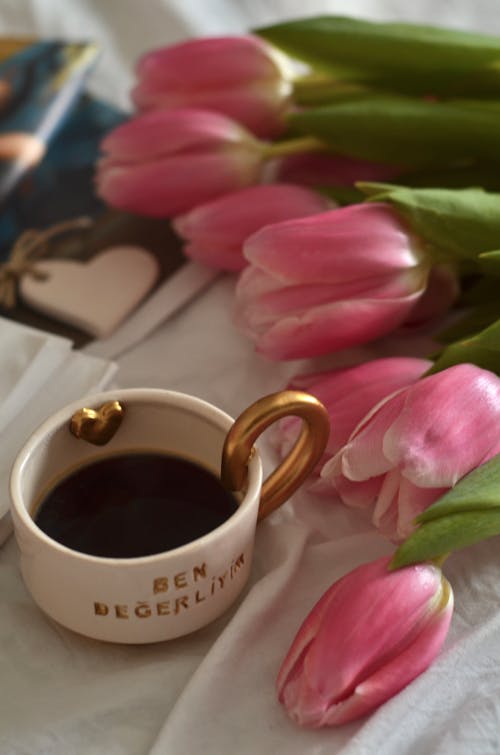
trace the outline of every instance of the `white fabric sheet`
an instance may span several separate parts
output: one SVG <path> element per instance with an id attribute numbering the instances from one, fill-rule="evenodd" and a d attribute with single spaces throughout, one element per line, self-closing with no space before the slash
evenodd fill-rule
<path id="1" fill-rule="evenodd" d="M 51 623 L 35 608 L 20 579 L 17 548 L 12 538 L 0 552 L 0 686 L 0 755 L 194 755 L 265 754 L 284 755 L 429 755 L 492 755 L 500 752 L 500 563 L 498 538 L 456 554 L 447 562 L 445 571 L 455 590 L 456 609 L 449 638 L 436 664 L 370 718 L 340 728 L 317 731 L 301 730 L 291 723 L 275 699 L 275 674 L 299 625 L 316 600 L 334 580 L 358 564 L 390 552 L 392 547 L 372 530 L 360 514 L 349 512 L 336 502 L 316 498 L 303 491 L 259 526 L 251 582 L 236 606 L 214 624 L 189 637 L 149 646 L 113 646 L 82 638 Z M 92 0 L 3 0 L 0 4 L 0 32 L 96 37 L 105 44 L 105 54 L 91 86 L 100 93 L 125 103 L 133 59 L 144 49 L 197 33 L 223 34 L 305 12 L 299 1 L 170 0 Z M 275 364 L 255 355 L 251 345 L 232 327 L 231 316 L 234 278 L 225 276 L 141 343 L 120 356 L 116 383 L 121 387 L 141 386 L 162 387 L 193 393 L 216 404 L 234 416 L 260 395 L 282 388 L 291 373 L 320 366 L 312 363 Z M 307 4 L 307 13 L 325 11 L 369 17 L 420 20 L 500 33 L 497 2 L 421 2 L 408 5 L 402 0 L 316 1 Z M 396 339 L 321 361 L 338 365 L 378 354 L 426 352 L 426 343 Z M 268 467 L 275 461 L 264 441 L 261 448 Z"/>
<path id="2" fill-rule="evenodd" d="M 13 530 L 10 515 L 9 482 L 11 468 L 19 450 L 29 436 L 46 418 L 66 404 L 82 395 L 102 389 L 108 384 L 116 370 L 116 366 L 113 362 L 73 350 L 71 341 L 0 317 L 0 546 Z"/>

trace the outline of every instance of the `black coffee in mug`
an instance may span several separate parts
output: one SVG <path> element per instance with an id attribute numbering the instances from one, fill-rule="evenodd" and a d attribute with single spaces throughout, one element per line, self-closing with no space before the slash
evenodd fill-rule
<path id="1" fill-rule="evenodd" d="M 42 499 L 35 512 L 34 521 L 50 537 L 71 549 L 95 556 L 121 558 L 128 558 L 152 555 L 184 545 L 208 533 L 226 521 L 237 509 L 238 503 L 235 497 L 223 487 L 216 475 L 200 465 L 184 458 L 160 453 L 135 452 L 105 457 L 80 467 L 59 481 Z"/>

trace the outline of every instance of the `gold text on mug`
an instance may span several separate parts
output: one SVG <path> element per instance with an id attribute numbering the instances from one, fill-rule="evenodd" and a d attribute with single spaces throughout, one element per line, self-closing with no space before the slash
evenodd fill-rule
<path id="1" fill-rule="evenodd" d="M 175 574 L 173 578 L 165 577 L 156 577 L 153 582 L 153 593 L 166 592 L 173 587 L 179 589 L 188 587 L 194 582 L 204 580 L 203 586 L 196 590 L 193 596 L 185 594 L 168 600 L 154 601 L 139 601 L 134 605 L 114 603 L 110 604 L 100 601 L 94 601 L 93 606 L 94 616 L 108 616 L 120 619 L 127 619 L 134 614 L 138 618 L 148 618 L 153 615 L 162 616 L 178 615 L 185 609 L 189 609 L 211 597 L 217 592 L 224 589 L 228 582 L 232 581 L 240 570 L 245 564 L 245 554 L 241 553 L 238 557 L 232 560 L 228 568 L 223 573 L 210 577 L 206 577 L 206 563 L 192 568 L 192 582 L 188 581 L 190 572 L 186 571 Z"/>

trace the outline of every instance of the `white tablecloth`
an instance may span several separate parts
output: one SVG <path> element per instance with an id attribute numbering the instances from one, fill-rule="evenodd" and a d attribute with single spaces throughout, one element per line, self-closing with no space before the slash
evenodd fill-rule
<path id="1" fill-rule="evenodd" d="M 231 611 L 213 625 L 189 637 L 151 646 L 117 646 L 84 639 L 51 623 L 35 608 L 20 579 L 17 547 L 12 537 L 0 552 L 0 687 L 0 755 L 215 755 L 271 753 L 275 755 L 414 755 L 424 753 L 489 755 L 500 752 L 500 541 L 496 538 L 455 555 L 446 563 L 446 574 L 455 590 L 456 609 L 449 637 L 438 661 L 423 675 L 369 718 L 335 730 L 305 731 L 292 724 L 275 699 L 274 684 L 277 669 L 301 621 L 320 595 L 334 580 L 358 564 L 390 552 L 392 547 L 372 530 L 360 515 L 346 511 L 340 504 L 301 493 L 260 525 L 251 579 L 243 597 Z M 198 33 L 223 34 L 304 12 L 304 4 L 297 1 L 217 0 L 146 0 L 0 0 L 0 33 L 39 33 L 45 36 L 94 37 L 105 45 L 105 53 L 92 83 L 93 90 L 125 104 L 132 62 L 142 50 Z M 232 327 L 231 312 L 234 278 L 226 276 L 135 348 L 120 357 L 116 383 L 119 387 L 148 386 L 180 390 L 203 397 L 235 416 L 258 396 L 284 387 L 288 376 L 312 364 L 275 364 L 255 355 L 251 345 Z M 410 6 L 401 0 L 333 2 L 308 2 L 307 13 L 325 11 L 369 17 L 429 21 L 500 34 L 496 2 L 420 2 Z M 340 355 L 328 361 L 337 365 L 380 353 L 425 352 L 425 344 L 393 339 L 375 347 Z M 262 450 L 268 466 L 274 459 L 264 441 Z"/>

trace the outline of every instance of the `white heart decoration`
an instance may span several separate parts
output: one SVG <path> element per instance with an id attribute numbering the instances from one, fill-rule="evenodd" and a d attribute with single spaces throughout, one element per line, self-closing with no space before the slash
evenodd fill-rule
<path id="1" fill-rule="evenodd" d="M 19 289 L 20 295 L 26 304 L 40 312 L 74 326 L 98 338 L 106 337 L 125 319 L 151 289 L 158 277 L 159 265 L 154 255 L 142 247 L 134 246 L 116 246 L 102 251 L 87 262 L 62 259 L 46 259 L 35 264 L 34 269 L 47 275 L 44 279 L 38 279 L 28 273 L 21 278 Z"/>

